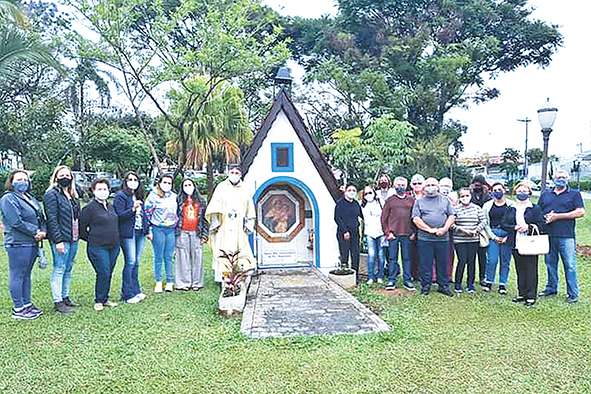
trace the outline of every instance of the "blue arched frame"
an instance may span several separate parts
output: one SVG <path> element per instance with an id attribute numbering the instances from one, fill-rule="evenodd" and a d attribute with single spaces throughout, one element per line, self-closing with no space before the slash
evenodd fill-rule
<path id="1" fill-rule="evenodd" d="M 303 191 L 309 199 L 313 212 L 314 234 L 314 252 L 315 266 L 320 267 L 320 256 L 319 251 L 320 239 L 319 212 L 318 203 L 311 189 L 299 179 L 287 176 L 277 176 L 269 179 L 257 188 L 253 197 L 253 201 L 256 206 L 264 191 L 271 186 L 280 183 L 286 183 L 297 187 Z M 251 247 L 254 251 L 254 234 L 250 234 L 250 241 Z M 256 252 L 258 258 L 258 249 Z"/>

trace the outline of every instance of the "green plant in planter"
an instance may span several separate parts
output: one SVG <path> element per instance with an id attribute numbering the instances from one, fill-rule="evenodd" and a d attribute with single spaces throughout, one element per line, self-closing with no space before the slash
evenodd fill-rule
<path id="1" fill-rule="evenodd" d="M 220 250 L 221 254 L 218 258 L 225 259 L 224 264 L 225 268 L 222 272 L 223 278 L 223 297 L 235 296 L 239 294 L 241 289 L 241 286 L 246 275 L 247 275 L 254 269 L 243 270 L 240 261 L 244 258 L 239 255 L 240 251 L 239 249 L 234 252 L 227 252 L 223 250 Z"/>
<path id="2" fill-rule="evenodd" d="M 349 263 L 348 260 L 344 262 L 339 259 L 339 262 L 336 269 L 331 271 L 330 270 L 330 274 L 337 275 L 350 275 L 355 273 L 355 271 L 349 267 Z"/>

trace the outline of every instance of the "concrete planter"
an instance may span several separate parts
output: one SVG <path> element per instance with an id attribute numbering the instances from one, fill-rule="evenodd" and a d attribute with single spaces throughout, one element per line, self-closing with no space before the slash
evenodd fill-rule
<path id="1" fill-rule="evenodd" d="M 329 272 L 328 277 L 342 287 L 346 289 L 356 286 L 356 272 L 351 269 L 343 273 L 343 271 L 333 270 Z"/>
<path id="2" fill-rule="evenodd" d="M 246 302 L 246 298 L 250 284 L 251 280 L 251 276 L 247 276 L 241 286 L 240 294 L 233 296 L 227 297 L 223 297 L 223 290 L 220 294 L 218 302 L 218 308 L 221 314 L 225 316 L 231 316 L 240 314 L 243 310 Z"/>

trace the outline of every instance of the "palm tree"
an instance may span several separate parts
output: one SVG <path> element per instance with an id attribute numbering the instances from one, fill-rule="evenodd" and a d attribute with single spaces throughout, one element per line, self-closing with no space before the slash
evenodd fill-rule
<path id="1" fill-rule="evenodd" d="M 194 108 L 184 124 L 184 129 L 187 141 L 186 158 L 185 168 L 190 169 L 202 169 L 203 163 L 207 163 L 208 187 L 208 192 L 211 196 L 213 189 L 213 159 L 216 154 L 221 154 L 227 162 L 237 161 L 240 157 L 240 145 L 251 142 L 252 136 L 244 104 L 244 96 L 241 89 L 225 81 L 217 84 L 199 108 Z M 172 113 L 180 117 L 186 107 L 187 95 L 182 92 L 173 91 L 168 95 L 172 100 Z M 167 124 L 165 125 L 171 136 L 167 144 L 167 152 L 181 160 L 182 155 L 179 135 Z M 193 95 L 197 92 L 205 92 L 206 78 L 200 77 L 185 84 L 184 91 L 191 91 Z"/>
<path id="2" fill-rule="evenodd" d="M 4 0 L 0 0 L 0 75 L 4 78 L 17 76 L 20 69 L 19 67 L 14 67 L 15 62 L 22 61 L 48 65 L 64 74 L 64 70 L 60 63 L 54 56 L 50 47 L 28 31 L 29 21 L 23 8 L 19 5 L 11 1 Z"/>

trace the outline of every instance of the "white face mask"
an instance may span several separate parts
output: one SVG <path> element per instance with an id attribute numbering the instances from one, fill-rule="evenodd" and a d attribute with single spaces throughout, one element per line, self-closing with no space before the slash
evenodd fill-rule
<path id="1" fill-rule="evenodd" d="M 462 197 L 459 199 L 462 204 L 467 205 L 470 203 L 471 199 L 471 197 L 469 196 L 464 196 L 466 197 Z"/>
<path id="2" fill-rule="evenodd" d="M 139 182 L 137 181 L 128 180 L 126 183 L 128 188 L 131 190 L 136 190 L 139 186 Z"/>
<path id="3" fill-rule="evenodd" d="M 188 185 L 190 186 L 183 186 L 183 189 L 184 193 L 190 196 L 192 195 L 195 189 L 193 185 Z"/>
<path id="4" fill-rule="evenodd" d="M 355 199 L 355 198 L 357 194 L 355 191 L 349 191 L 351 192 L 346 192 L 346 194 L 344 195 L 348 196 L 346 197 L 352 200 Z"/>
<path id="5" fill-rule="evenodd" d="M 93 192 L 96 199 L 100 201 L 106 201 L 109 196 L 109 191 L 104 189 L 100 189 L 102 190 L 97 190 Z"/>
<path id="6" fill-rule="evenodd" d="M 373 194 L 366 194 L 364 197 L 366 201 L 370 202 L 374 201 L 375 195 Z"/>
<path id="7" fill-rule="evenodd" d="M 160 183 L 160 185 L 159 185 L 162 191 L 164 191 L 166 193 L 171 191 L 172 189 L 172 185 L 170 184 L 164 183 Z"/>
<path id="8" fill-rule="evenodd" d="M 229 174 L 228 178 L 231 183 L 233 184 L 237 184 L 240 180 L 240 174 Z"/>
<path id="9" fill-rule="evenodd" d="M 451 191 L 451 187 L 447 186 L 440 186 L 440 193 L 445 196 L 448 196 Z"/>

